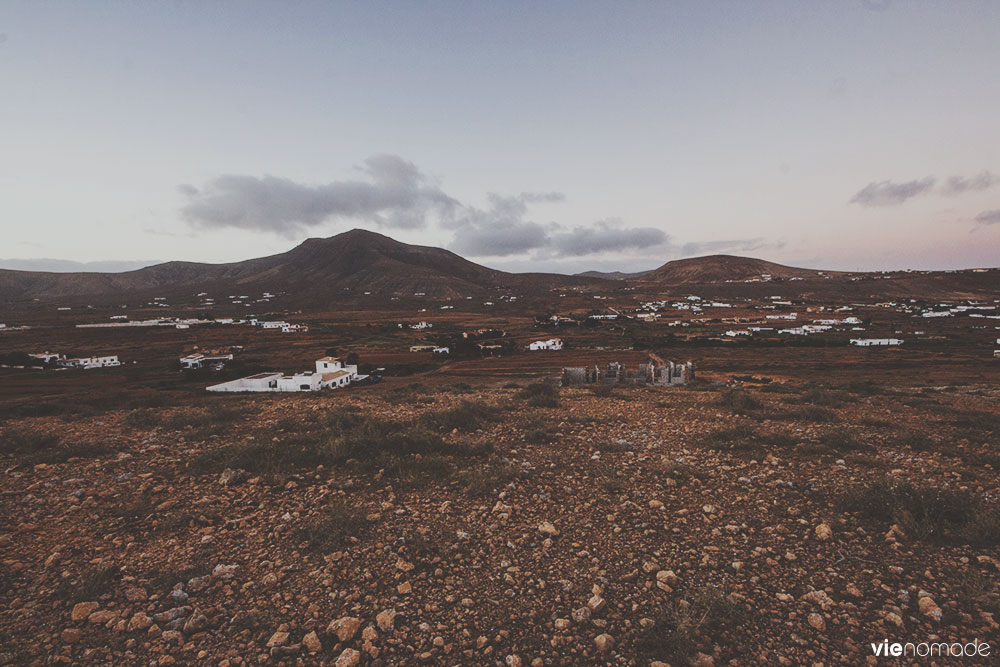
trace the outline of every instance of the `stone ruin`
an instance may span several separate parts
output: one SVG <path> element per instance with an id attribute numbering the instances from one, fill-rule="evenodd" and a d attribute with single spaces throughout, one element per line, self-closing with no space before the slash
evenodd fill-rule
<path id="1" fill-rule="evenodd" d="M 607 385 L 622 384 L 665 386 L 684 385 L 694 379 L 694 367 L 691 361 L 680 363 L 658 361 L 651 358 L 646 362 L 639 364 L 637 368 L 628 368 L 620 362 L 610 362 L 604 369 L 596 364 L 591 367 L 563 367 L 562 372 L 562 386 L 569 386 L 593 384 L 603 384 Z"/>

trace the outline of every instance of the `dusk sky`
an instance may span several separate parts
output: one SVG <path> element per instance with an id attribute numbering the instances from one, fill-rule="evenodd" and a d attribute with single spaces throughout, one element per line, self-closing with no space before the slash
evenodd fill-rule
<path id="1" fill-rule="evenodd" d="M 29 2 L 0 4 L 0 266 L 64 270 L 82 262 L 110 262 L 91 269 L 123 269 L 148 260 L 233 261 L 285 251 L 305 239 L 363 227 L 406 242 L 446 247 L 488 266 L 512 270 L 643 270 L 675 258 L 723 252 L 830 270 L 1000 266 L 1000 3 L 869 0 L 834 2 L 259 2 Z"/>

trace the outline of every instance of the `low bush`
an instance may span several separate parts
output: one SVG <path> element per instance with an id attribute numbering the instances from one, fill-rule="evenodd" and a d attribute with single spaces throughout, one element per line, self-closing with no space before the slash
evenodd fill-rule
<path id="1" fill-rule="evenodd" d="M 516 465 L 500 460 L 491 460 L 482 465 L 470 468 L 459 474 L 459 483 L 467 494 L 473 497 L 481 497 L 486 496 L 501 488 L 516 478 L 519 474 L 519 469 Z"/>
<path id="2" fill-rule="evenodd" d="M 59 448 L 61 441 L 57 435 L 25 429 L 19 429 L 7 428 L 0 436 L 0 454 L 30 455 Z"/>
<path id="3" fill-rule="evenodd" d="M 309 548 L 320 550 L 326 550 L 341 547 L 353 538 L 359 538 L 367 529 L 367 522 L 365 510 L 342 502 L 337 502 L 322 510 L 319 514 L 305 522 L 296 533 L 296 538 L 300 541 L 306 543 Z"/>
<path id="4" fill-rule="evenodd" d="M 499 421 L 502 415 L 500 407 L 484 403 L 471 401 L 463 401 L 456 406 L 438 411 L 426 413 L 422 416 L 420 422 L 430 428 L 446 431 L 458 430 L 463 431 L 475 430 L 487 423 Z"/>
<path id="5" fill-rule="evenodd" d="M 714 635 L 738 621 L 740 609 L 716 587 L 706 586 L 696 591 L 690 600 L 671 601 L 663 604 L 653 616 L 653 624 L 643 629 L 636 638 L 635 646 L 639 655 L 647 659 L 666 659 L 675 664 L 687 663 L 700 646 L 711 643 Z"/>
<path id="6" fill-rule="evenodd" d="M 731 389 L 720 394 L 719 405 L 728 408 L 735 414 L 744 415 L 762 410 L 764 406 L 760 400 L 747 391 L 740 389 Z"/>
<path id="7" fill-rule="evenodd" d="M 819 439 L 822 444 L 832 450 L 839 452 L 863 452 L 874 451 L 874 447 L 857 439 L 853 433 L 846 429 L 839 429 L 822 434 Z"/>
<path id="8" fill-rule="evenodd" d="M 839 510 L 856 514 L 864 521 L 884 528 L 892 524 L 898 524 L 908 538 L 923 541 L 941 543 L 957 541 L 974 545 L 993 546 L 1000 544 L 1000 508 L 969 492 L 928 486 L 919 486 L 906 482 L 879 481 L 850 488 L 838 497 L 837 506 Z"/>
<path id="9" fill-rule="evenodd" d="M 534 407 L 559 407 L 559 388 L 550 382 L 541 381 L 527 385 L 520 393 L 521 397 L 525 399 L 528 405 Z"/>

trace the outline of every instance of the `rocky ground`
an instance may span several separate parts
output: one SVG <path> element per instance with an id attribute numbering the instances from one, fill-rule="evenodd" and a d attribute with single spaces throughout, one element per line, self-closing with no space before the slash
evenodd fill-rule
<path id="1" fill-rule="evenodd" d="M 0 524 L 0 664 L 292 664 L 645 665 L 862 664 L 873 661 L 870 641 L 997 641 L 1000 616 L 1000 394 L 995 387 L 888 388 L 867 384 L 829 389 L 799 384 L 776 387 L 594 390 L 511 386 L 428 392 L 417 385 L 305 397 L 212 397 L 202 405 L 173 405 L 44 416 L 9 415 L 0 431 L 3 503 Z"/>

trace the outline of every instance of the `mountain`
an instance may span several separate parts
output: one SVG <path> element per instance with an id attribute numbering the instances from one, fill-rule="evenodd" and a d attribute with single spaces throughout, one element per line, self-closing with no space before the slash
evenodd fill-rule
<path id="1" fill-rule="evenodd" d="M 679 285 L 693 283 L 699 284 L 732 281 L 742 281 L 769 276 L 773 278 L 815 278 L 824 275 L 838 275 L 838 272 L 820 271 L 790 267 L 758 259 L 727 255 L 712 255 L 671 261 L 641 276 L 642 282 L 652 282 L 664 285 Z"/>
<path id="2" fill-rule="evenodd" d="M 438 297 L 465 297 L 500 289 L 526 289 L 533 292 L 593 283 L 595 280 L 554 274 L 512 274 L 481 266 L 444 249 L 405 244 L 371 231 L 353 230 L 328 238 L 310 238 L 286 253 L 233 263 L 213 264 L 174 261 L 122 273 L 64 273 L 0 270 L 0 302 L 9 303 L 34 299 L 46 300 L 128 294 L 141 297 L 189 295 L 194 291 L 205 291 L 215 296 L 266 291 L 289 294 L 293 302 L 309 303 L 342 301 L 346 294 L 369 292 L 382 295 L 405 296 L 419 292 Z"/>
<path id="3" fill-rule="evenodd" d="M 61 305 L 133 303 L 164 297 L 172 305 L 197 305 L 197 293 L 206 292 L 223 305 L 227 295 L 282 294 L 282 308 L 323 309 L 346 308 L 365 309 L 386 308 L 391 300 L 418 295 L 441 299 L 473 298 L 473 305 L 507 292 L 520 296 L 518 304 L 551 306 L 552 297 L 572 291 L 607 294 L 627 290 L 633 295 L 697 294 L 713 298 L 766 298 L 777 293 L 787 298 L 811 298 L 832 302 L 910 297 L 932 299 L 997 297 L 999 270 L 863 272 L 833 272 L 791 267 L 752 258 L 716 255 L 671 261 L 654 270 L 637 274 L 589 272 L 572 276 L 542 273 L 509 273 L 484 267 L 441 248 L 405 244 L 371 231 L 353 230 L 328 238 L 311 238 L 285 253 L 226 264 L 169 262 L 121 273 L 80 272 L 76 273 L 0 270 L 0 309 L 39 301 Z"/>

